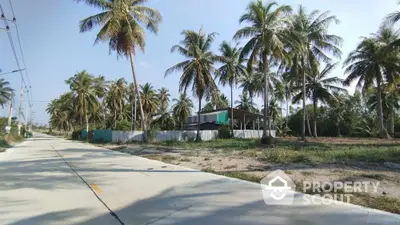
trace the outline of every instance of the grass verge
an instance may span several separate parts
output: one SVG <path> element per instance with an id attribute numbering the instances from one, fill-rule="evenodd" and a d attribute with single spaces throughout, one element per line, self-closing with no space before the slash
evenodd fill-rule
<path id="1" fill-rule="evenodd" d="M 376 209 L 393 213 L 400 214 L 400 199 L 384 196 L 371 196 L 365 193 L 350 193 L 353 195 L 350 199 L 350 203 L 362 206 Z M 260 183 L 260 182 L 263 177 L 261 177 L 241 172 L 218 172 L 211 169 L 204 169 L 203 172 L 211 173 L 215 174 L 248 181 L 256 183 Z M 298 183 L 296 190 L 297 191 L 311 195 L 316 194 L 321 194 L 319 193 L 304 192 L 301 187 L 302 185 Z M 331 195 L 335 194 L 335 193 L 330 193 Z M 341 193 L 336 193 L 337 194 Z"/>

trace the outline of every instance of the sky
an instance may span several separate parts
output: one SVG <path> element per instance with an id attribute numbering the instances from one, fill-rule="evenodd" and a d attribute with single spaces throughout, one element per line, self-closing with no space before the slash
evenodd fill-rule
<path id="1" fill-rule="evenodd" d="M 109 53 L 107 42 L 93 45 L 97 29 L 87 33 L 79 33 L 78 25 L 80 20 L 101 11 L 88 5 L 71 0 L 12 0 L 13 7 L 16 17 L 25 60 L 28 78 L 30 82 L 34 115 L 33 119 L 35 123 L 47 124 L 49 116 L 45 112 L 47 103 L 70 89 L 64 81 L 83 69 L 94 75 L 103 75 L 109 80 L 116 80 L 122 77 L 129 82 L 133 81 L 129 60 Z M 163 17 L 158 34 L 147 33 L 145 53 L 137 52 L 135 59 L 138 82 L 142 84 L 149 82 L 157 89 L 165 87 L 170 90 L 171 98 L 178 98 L 179 73 L 172 74 L 164 78 L 165 70 L 179 62 L 183 61 L 183 57 L 176 53 L 171 54 L 170 49 L 182 39 L 181 31 L 185 29 L 198 30 L 202 27 L 205 32 L 217 32 L 218 34 L 211 50 L 218 52 L 219 45 L 223 40 L 232 41 L 233 34 L 241 27 L 238 21 L 239 17 L 244 13 L 249 0 L 149 0 L 147 6 L 158 9 Z M 334 24 L 329 28 L 329 32 L 340 36 L 345 40 L 341 48 L 343 54 L 342 60 L 357 46 L 361 36 L 368 36 L 371 32 L 376 32 L 383 18 L 388 14 L 398 9 L 395 0 L 385 0 L 381 1 L 371 0 L 280 0 L 279 3 L 289 5 L 296 9 L 300 3 L 309 11 L 317 9 L 321 11 L 330 11 L 342 22 L 338 25 Z M 6 32 L 0 31 L 0 67 L 3 73 L 17 69 L 17 67 Z M 19 102 L 19 92 L 21 80 L 19 72 L 1 76 L 11 83 L 11 87 L 18 91 L 14 101 L 14 111 L 13 115 L 17 115 L 17 109 Z M 7 18 L 12 19 L 12 15 L 9 0 L 0 0 Z M 21 65 L 22 63 L 15 28 L 11 26 L 11 32 Z M 344 77 L 343 70 L 340 65 L 330 76 Z M 234 100 L 238 100 L 241 89 L 234 89 Z M 0 116 L 8 116 L 8 107 L 0 110 Z M 229 97 L 229 87 L 221 87 L 221 91 Z M 23 103 L 23 112 L 26 111 L 27 102 L 25 97 Z M 197 99 L 193 97 L 193 103 L 197 107 Z M 261 99 L 257 99 L 256 103 L 261 106 Z M 0 28 L 5 28 L 1 21 Z"/>

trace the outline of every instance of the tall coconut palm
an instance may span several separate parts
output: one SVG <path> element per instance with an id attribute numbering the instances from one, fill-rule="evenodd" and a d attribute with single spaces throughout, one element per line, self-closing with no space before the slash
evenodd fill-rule
<path id="1" fill-rule="evenodd" d="M 136 98 L 135 87 L 134 83 L 130 83 L 128 89 L 128 94 L 127 98 L 128 100 L 131 104 L 131 117 L 132 119 L 131 130 L 136 130 L 136 106 L 137 100 Z"/>
<path id="2" fill-rule="evenodd" d="M 0 81 L 0 105 L 3 109 L 4 107 L 4 105 L 9 101 L 10 101 L 14 92 L 14 90 L 8 86 L 11 84 L 7 81 L 4 80 L 6 79 L 1 78 Z"/>
<path id="3" fill-rule="evenodd" d="M 181 93 L 179 97 L 179 99 L 173 99 L 173 100 L 175 103 L 172 108 L 173 114 L 173 115 L 176 119 L 176 121 L 180 123 L 181 127 L 181 130 L 183 130 L 183 124 L 186 123 L 188 117 L 191 116 L 191 111 L 193 107 L 193 103 L 191 99 L 187 97 L 185 93 Z"/>
<path id="4" fill-rule="evenodd" d="M 262 70 L 265 77 L 264 80 L 264 121 L 263 138 L 267 137 L 267 122 L 269 121 L 268 114 L 268 100 L 269 96 L 268 77 L 271 60 L 275 61 L 280 60 L 285 58 L 285 43 L 287 39 L 286 33 L 286 17 L 291 11 L 291 7 L 286 5 L 278 6 L 277 2 L 269 2 L 264 5 L 262 0 L 255 0 L 250 3 L 247 8 L 246 13 L 242 15 L 239 21 L 241 23 L 245 23 L 249 26 L 247 26 L 238 30 L 234 36 L 234 39 L 250 38 L 243 48 L 242 55 L 243 56 L 249 55 L 248 64 L 250 68 L 259 56 L 262 63 Z"/>
<path id="5" fill-rule="evenodd" d="M 53 128 L 63 131 L 68 131 L 73 127 L 74 119 L 75 121 L 74 100 L 74 93 L 70 92 L 67 92 L 56 99 L 51 101 L 48 105 L 46 109 L 46 111 L 49 115 L 50 117 L 50 121 L 49 121 Z"/>
<path id="6" fill-rule="evenodd" d="M 272 98 L 269 103 L 270 103 L 269 107 L 270 111 L 269 117 L 271 118 L 273 126 L 275 126 L 272 128 L 276 129 L 276 125 L 275 123 L 281 115 L 281 108 L 278 103 L 278 99 L 274 98 Z"/>
<path id="7" fill-rule="evenodd" d="M 321 72 L 316 75 L 307 75 L 306 78 L 305 95 L 303 92 L 303 88 L 299 87 L 296 89 L 301 89 L 299 93 L 293 97 L 293 103 L 298 103 L 304 95 L 308 98 L 312 100 L 313 106 L 313 114 L 314 118 L 313 123 L 313 136 L 317 138 L 317 113 L 318 101 L 322 102 L 326 104 L 332 101 L 337 100 L 332 93 L 334 92 L 339 93 L 347 91 L 345 89 L 337 86 L 334 84 L 339 84 L 343 82 L 343 80 L 337 77 L 327 77 L 335 68 L 339 64 L 337 63 L 333 64 L 327 64 L 325 68 Z"/>
<path id="8" fill-rule="evenodd" d="M 132 73 L 136 92 L 138 96 L 139 107 L 142 119 L 145 117 L 141 103 L 141 100 L 134 65 L 134 59 L 135 49 L 139 48 L 143 53 L 145 45 L 145 32 L 141 25 L 143 25 L 150 31 L 154 33 L 158 33 L 158 26 L 162 19 L 160 14 L 157 10 L 141 5 L 148 0 L 78 0 L 86 3 L 103 11 L 102 12 L 84 19 L 80 23 L 80 31 L 84 32 L 92 30 L 96 26 L 102 26 L 95 41 L 95 44 L 104 41 L 108 41 L 110 49 L 110 51 L 116 51 L 118 55 L 129 57 L 131 65 Z M 146 123 L 144 123 L 144 128 L 143 141 L 147 143 L 147 130 Z"/>
<path id="9" fill-rule="evenodd" d="M 392 25 L 398 22 L 399 20 L 400 22 L 400 11 L 396 11 L 392 13 L 391 13 L 384 18 L 383 25 Z M 397 3 L 398 4 L 400 4 L 400 0 L 398 0 Z"/>
<path id="10" fill-rule="evenodd" d="M 390 124 L 389 122 L 390 130 L 390 134 L 394 136 L 395 130 L 395 120 L 396 110 L 394 109 L 398 109 L 400 108 L 399 104 L 400 98 L 400 76 L 398 76 L 384 87 L 385 92 L 387 92 L 389 96 L 390 112 Z"/>
<path id="11" fill-rule="evenodd" d="M 94 85 L 94 77 L 87 72 L 88 71 L 82 70 L 84 71 L 79 72 L 72 77 L 65 81 L 70 86 L 70 90 L 74 93 L 76 100 L 75 99 L 76 109 L 80 119 L 82 125 L 83 117 L 86 124 L 86 130 L 89 131 L 89 111 L 94 109 L 94 108 L 98 107 L 99 102 L 98 101 L 98 93 Z"/>
<path id="12" fill-rule="evenodd" d="M 234 119 L 233 110 L 233 86 L 237 86 L 238 82 L 241 78 L 246 76 L 247 72 L 246 67 L 242 64 L 244 59 L 240 57 L 241 51 L 242 53 L 242 48 L 235 47 L 231 46 L 228 42 L 225 41 L 221 43 L 220 49 L 221 55 L 216 58 L 222 65 L 216 72 L 216 78 L 219 78 L 219 83 L 224 86 L 228 84 L 230 87 L 230 92 L 231 104 L 230 102 L 231 110 L 231 124 L 230 122 L 232 136 L 233 134 L 233 117 Z"/>
<path id="13" fill-rule="evenodd" d="M 116 128 L 117 124 L 117 122 L 120 122 L 123 118 L 123 113 L 125 102 L 125 97 L 127 92 L 126 87 L 127 84 L 124 78 L 119 78 L 116 82 L 112 84 L 109 90 L 108 94 L 106 98 L 106 105 L 107 107 L 111 112 L 113 114 L 114 128 Z"/>
<path id="14" fill-rule="evenodd" d="M 248 111 L 251 112 L 255 112 L 256 110 L 256 105 L 249 97 L 247 93 L 248 92 L 242 92 L 242 95 L 239 95 L 239 100 L 237 100 L 236 99 L 235 104 L 237 104 L 236 108 L 242 110 Z"/>
<path id="15" fill-rule="evenodd" d="M 239 82 L 240 82 L 240 89 L 241 87 L 243 91 L 247 92 L 251 100 L 252 98 L 252 101 L 254 97 L 255 97 L 257 89 L 256 87 L 257 85 L 255 77 L 252 73 L 247 73 L 247 75 L 243 77 L 242 76 Z"/>
<path id="16" fill-rule="evenodd" d="M 159 109 L 159 113 L 161 113 L 162 114 L 167 112 L 168 110 L 169 98 L 171 95 L 169 94 L 169 90 L 164 87 L 158 90 L 158 95 L 160 103 Z"/>
<path id="17" fill-rule="evenodd" d="M 218 90 L 216 90 L 212 92 L 206 99 L 208 101 L 206 105 L 204 106 L 203 111 L 211 111 L 220 109 L 224 109 L 228 107 L 229 105 L 228 101 L 229 102 L 227 97 Z"/>
<path id="18" fill-rule="evenodd" d="M 160 100 L 155 89 L 154 88 L 150 83 L 146 83 L 145 85 L 141 85 L 141 95 L 140 97 L 143 105 L 143 109 L 145 118 L 142 118 L 142 122 L 143 124 L 147 123 L 147 125 L 150 125 L 152 121 L 152 116 L 156 113 L 158 108 L 159 108 Z"/>
<path id="19" fill-rule="evenodd" d="M 394 135 L 394 122 L 395 106 L 397 103 L 398 92 L 398 88 L 400 80 L 400 71 L 397 63 L 391 63 L 385 65 L 385 71 L 386 83 L 384 83 L 382 93 L 387 92 L 387 101 L 390 107 L 389 106 L 390 115 L 388 120 L 390 124 L 390 134 Z M 400 36 L 399 32 L 393 29 L 393 27 L 387 26 L 381 26 L 376 34 L 372 34 L 375 39 L 377 40 L 383 51 L 386 51 L 385 56 L 388 57 L 387 61 L 391 61 L 398 62 L 400 59 L 400 51 L 399 47 L 393 44 L 398 40 L 400 40 Z"/>
<path id="20" fill-rule="evenodd" d="M 179 84 L 179 91 L 186 93 L 187 88 L 190 86 L 194 94 L 198 99 L 198 121 L 196 141 L 201 141 L 200 130 L 200 122 L 201 104 L 203 97 L 209 96 L 217 89 L 212 74 L 215 70 L 213 66 L 215 59 L 215 57 L 211 50 L 211 45 L 217 33 L 205 34 L 200 28 L 199 32 L 189 30 L 185 30 L 181 33 L 184 37 L 180 44 L 172 47 L 171 52 L 177 51 L 182 55 L 186 57 L 186 60 L 177 64 L 166 71 L 165 76 L 166 76 L 176 71 L 182 71 L 181 78 Z"/>
<path id="21" fill-rule="evenodd" d="M 374 37 L 370 38 L 364 38 L 358 45 L 356 49 L 350 53 L 344 62 L 345 72 L 348 75 L 344 82 L 345 85 L 350 85 L 353 81 L 358 80 L 357 87 L 362 87 L 364 93 L 367 89 L 376 85 L 377 101 L 377 113 L 379 121 L 380 131 L 380 138 L 390 138 L 390 136 L 385 128 L 382 107 L 382 86 L 386 80 L 390 79 L 390 71 L 400 71 L 400 66 L 398 58 L 398 54 L 391 54 L 387 52 L 387 47 Z"/>
<path id="22" fill-rule="evenodd" d="M 328 33 L 329 24 L 341 22 L 334 16 L 329 15 L 329 11 L 321 13 L 317 10 L 315 10 L 308 14 L 303 6 L 299 6 L 297 13 L 293 17 L 292 23 L 290 25 L 290 32 L 292 41 L 290 44 L 290 49 L 292 60 L 289 70 L 296 82 L 302 84 L 303 115 L 302 130 L 302 139 L 305 140 L 306 103 L 306 75 L 316 75 L 318 71 L 316 69 L 319 62 L 330 63 L 332 59 L 327 53 L 331 54 L 335 57 L 340 59 L 341 55 L 340 47 L 343 41 L 341 37 Z"/>

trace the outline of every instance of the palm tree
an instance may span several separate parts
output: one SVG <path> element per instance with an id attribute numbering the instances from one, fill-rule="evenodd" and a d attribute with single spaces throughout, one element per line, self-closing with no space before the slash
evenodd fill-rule
<path id="1" fill-rule="evenodd" d="M 248 93 L 251 100 L 253 100 L 253 99 L 257 93 L 257 81 L 252 73 L 247 73 L 246 76 L 242 77 L 241 78 L 239 82 L 241 83 L 240 85 L 240 89 L 241 87 L 243 91 Z"/>
<path id="2" fill-rule="evenodd" d="M 384 18 L 383 24 L 384 26 L 391 25 L 392 25 L 398 22 L 399 20 L 400 22 L 400 11 L 396 11 L 392 13 L 391 13 Z M 398 0 L 397 3 L 398 4 L 400 4 L 400 0 Z"/>
<path id="3" fill-rule="evenodd" d="M 292 41 L 289 46 L 292 57 L 292 61 L 288 67 L 293 79 L 298 83 L 302 84 L 303 115 L 302 128 L 302 139 L 305 140 L 306 103 L 306 75 L 315 76 L 318 72 L 316 69 L 320 61 L 327 63 L 331 63 L 331 58 L 325 53 L 332 53 L 333 57 L 340 58 L 341 56 L 341 52 L 338 46 L 340 46 L 342 42 L 342 38 L 328 33 L 329 26 L 332 22 L 339 23 L 339 20 L 334 16 L 329 16 L 329 11 L 321 13 L 317 10 L 315 10 L 308 14 L 303 6 L 299 6 L 298 11 L 293 17 L 292 23 L 290 25 L 290 32 Z"/>
<path id="4" fill-rule="evenodd" d="M 140 95 L 134 67 L 134 61 L 133 57 L 135 53 L 135 48 L 139 48 L 143 53 L 145 45 L 145 32 L 141 25 L 142 24 L 150 31 L 154 33 L 158 33 L 158 26 L 162 19 L 160 14 L 157 10 L 141 5 L 148 0 L 115 0 L 111 1 L 103 0 L 77 0 L 79 1 L 83 1 L 92 6 L 102 10 L 102 12 L 84 19 L 80 23 L 80 32 L 84 32 L 92 30 L 96 26 L 102 26 L 102 27 L 96 37 L 95 44 L 101 41 L 108 41 L 110 50 L 116 51 L 118 55 L 129 57 L 131 65 L 132 73 L 136 92 L 138 96 L 139 107 L 142 118 L 144 118 L 144 113 L 142 108 Z M 147 130 L 145 122 L 144 127 L 143 141 L 147 143 Z"/>
<path id="5" fill-rule="evenodd" d="M 188 59 L 182 62 L 181 62 L 170 68 L 165 73 L 166 76 L 176 71 L 182 71 L 182 73 L 179 85 L 179 91 L 186 93 L 187 88 L 190 86 L 195 96 L 197 96 L 199 104 L 198 107 L 198 121 L 196 141 L 201 141 L 200 130 L 200 122 L 201 104 L 203 97 L 209 96 L 217 89 L 212 74 L 215 70 L 213 64 L 215 60 L 215 56 L 210 49 L 211 45 L 217 33 L 205 34 L 200 28 L 199 32 L 185 30 L 181 33 L 184 37 L 180 45 L 176 45 L 172 47 L 171 52 L 177 51 Z"/>
<path id="6" fill-rule="evenodd" d="M 126 87 L 127 83 L 124 78 L 119 78 L 116 82 L 112 84 L 109 90 L 106 100 L 106 105 L 109 110 L 113 113 L 114 129 L 116 128 L 118 120 L 120 122 L 123 118 L 123 113 L 125 102 L 125 97 L 127 92 Z"/>
<path id="7" fill-rule="evenodd" d="M 387 101 L 389 105 L 390 116 L 389 120 L 390 126 L 390 134 L 394 135 L 394 123 L 395 105 L 397 105 L 398 99 L 398 88 L 400 80 L 400 75 L 399 64 L 395 63 L 389 63 L 391 64 L 386 64 L 385 68 L 386 82 L 383 86 L 383 95 L 386 91 L 387 95 Z M 396 43 L 397 40 L 400 40 L 400 36 L 399 32 L 394 30 L 393 27 L 385 26 L 381 26 L 376 34 L 372 34 L 375 39 L 379 42 L 379 44 L 385 52 L 385 56 L 388 57 L 387 61 L 393 61 L 398 62 L 400 59 L 400 54 L 399 47 L 394 45 L 393 43 Z"/>
<path id="8" fill-rule="evenodd" d="M 392 71 L 400 71 L 400 65 L 397 53 L 391 53 L 387 51 L 387 45 L 383 44 L 375 37 L 365 38 L 358 45 L 356 49 L 350 53 L 344 62 L 345 72 L 348 75 L 344 82 L 345 85 L 350 85 L 353 80 L 358 80 L 357 85 L 358 88 L 362 87 L 364 93 L 367 89 L 376 85 L 377 101 L 377 111 L 380 129 L 380 138 L 390 138 L 390 136 L 385 128 L 382 107 L 382 93 L 384 81 L 391 79 Z"/>
<path id="9" fill-rule="evenodd" d="M 328 103 L 333 114 L 334 121 L 337 129 L 337 136 L 340 137 L 341 135 L 340 127 L 344 122 L 344 115 L 346 111 L 346 104 L 350 101 L 349 96 L 348 94 L 338 93 L 339 92 L 334 92 L 332 93 L 334 97 L 330 99 Z"/>
<path id="10" fill-rule="evenodd" d="M 210 102 L 209 102 L 205 104 L 201 111 L 204 112 L 210 112 L 215 110 L 215 108 L 214 108 L 212 103 Z"/>
<path id="11" fill-rule="evenodd" d="M 281 108 L 278 103 L 278 100 L 276 98 L 272 98 L 269 103 L 270 103 L 269 107 L 270 111 L 269 117 L 271 118 L 273 126 L 274 126 L 273 128 L 276 129 L 275 127 L 276 127 L 275 122 L 277 121 L 281 114 Z"/>
<path id="12" fill-rule="evenodd" d="M 396 112 L 395 108 L 399 109 L 400 108 L 399 104 L 400 96 L 400 78 L 399 76 L 397 77 L 389 83 L 387 83 L 384 89 L 388 93 L 390 108 L 390 134 L 394 136 L 395 130 L 395 116 Z"/>
<path id="13" fill-rule="evenodd" d="M 74 94 L 71 92 L 67 92 L 56 99 L 51 101 L 48 105 L 46 109 L 46 111 L 50 116 L 50 121 L 49 121 L 53 128 L 57 129 L 61 131 L 69 131 L 72 126 L 73 128 L 74 118 L 75 120 L 74 101 Z"/>
<path id="14" fill-rule="evenodd" d="M 142 104 L 143 104 L 144 118 L 142 118 L 143 124 L 145 124 L 150 125 L 152 121 L 152 116 L 156 113 L 159 106 L 160 100 L 154 88 L 150 83 L 146 83 L 145 85 L 141 86 L 141 96 L 140 96 Z"/>
<path id="15" fill-rule="evenodd" d="M 238 30 L 234 36 L 234 39 L 250 38 L 243 48 L 242 57 L 250 54 L 248 61 L 248 67 L 251 67 L 259 56 L 261 59 L 262 65 L 262 69 L 264 76 L 264 121 L 263 138 L 267 137 L 267 121 L 269 121 L 268 114 L 268 101 L 269 95 L 268 78 L 270 63 L 270 61 L 280 60 L 285 58 L 285 40 L 287 39 L 286 34 L 285 27 L 286 20 L 285 16 L 291 12 L 291 7 L 286 5 L 278 6 L 277 2 L 269 2 L 263 6 L 263 0 L 255 0 L 250 3 L 247 8 L 247 12 L 240 17 L 240 23 L 246 22 L 249 25 Z M 273 10 L 273 6 L 278 8 Z"/>
<path id="16" fill-rule="evenodd" d="M 130 83 L 128 89 L 128 100 L 131 104 L 131 115 L 132 121 L 131 130 L 136 130 L 136 111 L 137 113 L 136 106 L 137 100 L 136 98 L 135 87 L 134 83 Z"/>
<path id="17" fill-rule="evenodd" d="M 3 109 L 4 107 L 4 105 L 9 101 L 10 101 L 13 95 L 14 91 L 13 89 L 9 87 L 10 83 L 8 81 L 4 81 L 6 80 L 2 78 L 0 80 L 0 104 Z"/>
<path id="18" fill-rule="evenodd" d="M 218 110 L 219 109 L 224 109 L 228 107 L 229 105 L 229 101 L 226 95 L 222 94 L 220 94 L 219 99 L 219 100 L 216 105 L 216 109 Z"/>
<path id="19" fill-rule="evenodd" d="M 191 111 L 193 107 L 193 104 L 191 99 L 187 97 L 185 93 L 181 93 L 179 97 L 179 99 L 173 99 L 173 100 L 175 103 L 172 108 L 173 114 L 176 119 L 180 124 L 181 126 L 181 130 L 183 130 L 183 124 L 186 123 L 188 117 L 191 116 Z"/>
<path id="20" fill-rule="evenodd" d="M 171 95 L 169 94 L 169 90 L 164 87 L 160 89 L 159 90 L 159 98 L 160 104 L 159 113 L 161 113 L 162 114 L 167 112 L 168 110 L 169 98 Z"/>
<path id="21" fill-rule="evenodd" d="M 247 93 L 248 92 L 242 92 L 242 95 L 239 95 L 239 98 L 240 100 L 235 101 L 235 104 L 237 104 L 236 108 L 242 110 L 248 111 L 251 112 L 255 112 L 256 110 L 256 105 L 249 97 Z"/>
<path id="22" fill-rule="evenodd" d="M 237 86 L 238 82 L 242 77 L 246 76 L 247 72 L 245 66 L 241 64 L 243 63 L 243 58 L 239 57 L 242 51 L 242 48 L 238 48 L 237 46 L 233 47 L 227 42 L 223 41 L 220 47 L 221 56 L 217 57 L 218 61 L 222 63 L 222 65 L 216 72 L 216 78 L 219 78 L 219 83 L 224 86 L 228 84 L 230 86 L 231 110 L 231 132 L 233 136 L 233 117 L 234 119 L 233 110 L 233 85 Z"/>
<path id="23" fill-rule="evenodd" d="M 99 103 L 97 97 L 98 99 L 98 93 L 94 85 L 94 77 L 88 73 L 84 70 L 79 72 L 72 77 L 65 81 L 70 86 L 70 90 L 74 93 L 76 99 L 75 102 L 76 106 L 77 114 L 79 114 L 81 125 L 84 117 L 86 125 L 86 130 L 89 131 L 89 111 L 93 110 L 97 107 Z"/>
<path id="24" fill-rule="evenodd" d="M 338 63 L 334 64 L 327 64 L 325 68 L 321 72 L 314 76 L 312 75 L 307 75 L 306 78 L 305 95 L 303 92 L 303 88 L 299 87 L 296 89 L 301 89 L 299 93 L 293 97 L 293 103 L 298 103 L 304 95 L 312 100 L 313 106 L 313 113 L 314 117 L 313 124 L 313 132 L 314 130 L 313 136 L 317 138 L 317 122 L 316 124 L 317 116 L 317 112 L 318 102 L 320 101 L 327 104 L 331 101 L 336 101 L 335 96 L 330 92 L 333 91 L 337 93 L 345 92 L 346 90 L 342 88 L 334 85 L 339 84 L 343 82 L 343 80 L 337 77 L 326 77 L 334 70 Z"/>
<path id="25" fill-rule="evenodd" d="M 229 102 L 227 97 L 218 90 L 215 90 L 206 98 L 207 102 L 202 111 L 206 111 L 206 112 L 215 110 L 224 109 L 228 107 L 229 105 L 228 101 Z"/>

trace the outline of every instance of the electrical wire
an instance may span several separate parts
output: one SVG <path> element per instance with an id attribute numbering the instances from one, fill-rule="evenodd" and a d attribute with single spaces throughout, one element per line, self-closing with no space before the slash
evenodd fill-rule
<path id="1" fill-rule="evenodd" d="M 4 22 L 5 27 L 6 26 L 8 38 L 12 49 L 15 60 L 16 60 L 17 66 L 21 76 L 21 87 L 22 91 L 24 90 L 23 86 L 24 84 L 26 91 L 27 89 L 28 101 L 30 102 L 32 99 L 32 97 L 30 93 L 29 92 L 26 81 L 25 82 L 24 76 L 21 69 L 21 65 L 20 65 L 13 39 L 11 34 L 10 29 L 8 22 L 8 20 L 5 16 L 5 14 L 2 6 L 0 3 L 1 18 Z M 25 118 L 22 111 L 22 107 L 20 104 L 19 110 L 19 114 Z M 15 16 L 13 8 L 12 11 L 14 15 L 14 17 L 12 21 L 16 26 L 16 21 Z M 22 53 L 21 57 L 23 57 L 22 49 L 21 46 L 20 41 L 19 41 L 21 53 Z M 23 61 L 25 68 L 24 68 L 26 72 L 26 66 L 24 60 Z M 19 33 L 17 33 L 18 37 L 19 40 Z M 29 84 L 29 88 L 31 88 L 30 86 Z M 21 92 L 21 96 L 22 98 L 22 94 Z M 16 28 L 17 30 L 17 25 Z"/>
<path id="2" fill-rule="evenodd" d="M 5 17 L 4 11 L 2 6 L 0 3 L 0 9 L 2 18 L 6 27 L 9 41 L 13 52 L 14 57 L 16 61 L 18 69 L 21 70 L 21 68 L 16 51 L 14 43 L 12 37 L 11 32 L 9 30 L 9 25 L 7 19 Z M 23 75 L 22 71 L 20 71 L 21 78 L 24 85 L 27 90 L 27 85 L 23 76 Z"/>
<path id="3" fill-rule="evenodd" d="M 21 54 L 21 56 L 24 68 L 25 68 L 25 73 L 27 80 L 30 93 L 30 101 L 32 101 L 32 94 L 31 83 L 29 77 L 28 72 L 25 61 L 24 56 L 22 45 L 20 39 L 20 37 L 18 27 L 16 20 L 16 18 L 12 3 L 12 2 L 13 1 L 9 0 L 10 7 L 13 15 L 13 20 L 12 20 L 16 29 L 17 38 Z"/>

